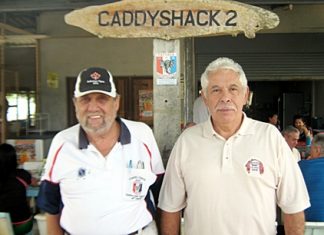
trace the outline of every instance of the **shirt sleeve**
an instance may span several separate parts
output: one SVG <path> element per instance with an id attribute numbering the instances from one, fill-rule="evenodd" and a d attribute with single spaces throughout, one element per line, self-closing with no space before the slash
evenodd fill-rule
<path id="1" fill-rule="evenodd" d="M 41 180 L 40 189 L 39 194 L 37 198 L 37 206 L 42 210 L 50 214 L 57 214 L 61 211 L 62 207 L 62 203 L 60 191 L 60 187 L 59 183 L 54 180 L 53 174 L 56 162 L 60 152 L 64 144 L 58 138 L 54 138 L 52 142 L 46 162 Z"/>
<path id="2" fill-rule="evenodd" d="M 155 183 L 150 186 L 150 189 L 153 194 L 154 200 L 156 204 L 158 202 L 158 198 L 160 191 L 163 179 L 164 173 L 165 172 L 163 162 L 153 133 L 151 129 L 149 127 L 148 130 L 148 136 L 149 134 L 147 150 L 150 152 L 151 158 L 151 163 L 152 171 L 157 177 Z"/>
<path id="3" fill-rule="evenodd" d="M 165 211 L 172 212 L 176 212 L 181 210 L 185 207 L 186 201 L 185 191 L 185 187 L 183 178 L 180 164 L 181 160 L 181 142 L 178 140 L 172 150 L 167 166 L 165 174 L 160 193 L 158 207 Z"/>
<path id="4" fill-rule="evenodd" d="M 37 206 L 42 210 L 50 214 L 59 214 L 63 206 L 62 204 L 59 184 L 55 184 L 46 180 L 45 180 L 41 182 L 39 194 L 37 198 Z"/>
<path id="5" fill-rule="evenodd" d="M 151 132 L 151 128 L 150 131 L 150 136 L 151 134 L 150 143 L 150 149 L 152 157 L 152 171 L 157 175 L 165 174 L 164 173 L 165 171 L 162 159 L 160 153 L 159 149 L 152 131 Z"/>

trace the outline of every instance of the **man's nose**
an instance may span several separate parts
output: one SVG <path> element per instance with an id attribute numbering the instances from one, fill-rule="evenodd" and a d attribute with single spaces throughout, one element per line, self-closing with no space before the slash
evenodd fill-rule
<path id="1" fill-rule="evenodd" d="M 221 101 L 223 102 L 227 102 L 231 101 L 231 95 L 229 91 L 225 90 L 224 89 L 221 93 Z"/>
<path id="2" fill-rule="evenodd" d="M 97 101 L 95 99 L 91 99 L 88 105 L 88 110 L 92 110 L 90 111 L 94 110 L 98 110 L 98 106 L 99 108 Z"/>

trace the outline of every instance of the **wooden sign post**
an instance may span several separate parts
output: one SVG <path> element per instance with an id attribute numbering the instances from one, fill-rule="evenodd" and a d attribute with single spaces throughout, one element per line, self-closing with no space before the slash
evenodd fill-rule
<path id="1" fill-rule="evenodd" d="M 262 29 L 268 29 L 275 28 L 279 23 L 279 18 L 276 14 L 261 8 L 233 1 L 220 0 L 137 0 L 126 0 L 97 6 L 91 6 L 81 9 L 72 11 L 65 16 L 65 23 L 79 27 L 99 37 L 128 38 L 134 38 L 147 37 L 165 39 L 167 40 L 187 37 L 202 36 L 223 35 L 225 34 L 236 35 L 242 31 L 248 39 L 255 37 L 255 33 Z"/>
<path id="2" fill-rule="evenodd" d="M 184 57 L 181 52 L 180 38 L 203 36 L 230 35 L 235 36 L 240 33 L 244 33 L 247 38 L 254 38 L 256 32 L 262 29 L 268 29 L 275 28 L 279 23 L 279 17 L 275 14 L 261 8 L 233 1 L 219 0 L 124 0 L 122 1 L 96 6 L 91 6 L 68 13 L 65 17 L 66 23 L 83 29 L 101 38 L 107 37 L 116 38 L 153 38 L 153 79 L 154 83 L 153 102 L 154 133 L 163 158 L 166 161 L 173 146 L 181 131 L 180 126 L 184 110 L 182 101 L 186 95 L 183 91 L 184 83 L 192 82 L 192 77 L 184 77 L 183 74 L 193 74 L 183 72 L 182 66 L 188 68 L 192 67 L 181 62 Z"/>

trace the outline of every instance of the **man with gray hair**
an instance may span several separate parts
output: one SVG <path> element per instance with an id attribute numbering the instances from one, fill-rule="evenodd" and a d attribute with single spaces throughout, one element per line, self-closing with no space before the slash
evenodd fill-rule
<path id="1" fill-rule="evenodd" d="M 301 160 L 301 156 L 299 150 L 295 148 L 298 142 L 300 133 L 298 129 L 291 125 L 288 125 L 282 132 L 283 136 L 285 139 L 290 148 L 291 149 L 296 161 L 298 161 L 297 162 Z"/>
<path id="2" fill-rule="evenodd" d="M 305 215 L 306 221 L 311 221 L 324 222 L 324 171 L 323 172 L 324 166 L 324 133 L 318 133 L 313 139 L 310 152 L 310 159 L 300 161 L 299 163 L 310 197 L 311 207 L 305 210 Z"/>
<path id="3" fill-rule="evenodd" d="M 174 146 L 169 159 L 163 184 L 161 189 L 158 206 L 162 209 L 161 220 L 161 229 L 162 235 L 178 235 L 181 215 L 184 210 L 184 234 L 189 235 L 211 235 L 215 234 L 230 235 L 276 235 L 276 203 L 284 213 L 284 223 L 286 235 L 304 235 L 304 209 L 310 206 L 306 187 L 300 170 L 295 160 L 291 156 L 291 151 L 276 127 L 270 124 L 248 118 L 243 111 L 243 106 L 248 102 L 249 90 L 245 74 L 241 66 L 230 58 L 219 58 L 209 64 L 201 77 L 202 93 L 205 104 L 208 106 L 210 117 L 208 121 L 196 125 L 183 131 Z"/>

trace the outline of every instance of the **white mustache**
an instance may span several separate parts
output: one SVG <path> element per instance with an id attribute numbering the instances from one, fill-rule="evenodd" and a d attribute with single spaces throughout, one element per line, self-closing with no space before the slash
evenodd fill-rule
<path id="1" fill-rule="evenodd" d="M 237 109 L 234 105 L 230 105 L 226 104 L 228 105 L 218 105 L 215 110 L 218 111 L 230 110 L 237 111 Z"/>

